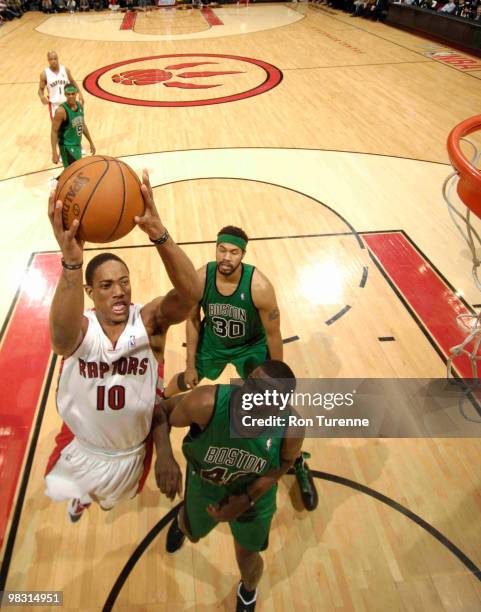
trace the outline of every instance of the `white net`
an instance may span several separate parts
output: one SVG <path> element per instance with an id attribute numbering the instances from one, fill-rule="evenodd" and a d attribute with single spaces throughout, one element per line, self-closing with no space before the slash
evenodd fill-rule
<path id="1" fill-rule="evenodd" d="M 458 171 L 453 171 L 445 180 L 442 188 L 443 196 L 447 204 L 450 215 L 453 221 L 469 248 L 472 256 L 472 273 L 475 284 L 481 291 L 481 282 L 478 273 L 481 262 L 481 238 L 473 223 L 475 215 L 472 216 L 471 210 L 462 203 L 457 196 L 456 187 L 459 180 Z M 473 374 L 473 378 L 478 378 L 477 364 L 481 357 L 478 353 L 481 343 L 481 314 L 463 313 L 457 316 L 457 323 L 459 328 L 466 333 L 466 338 L 462 343 L 452 347 L 450 351 L 451 355 L 448 360 L 447 366 L 448 372 L 448 378 L 452 378 L 453 359 L 462 355 L 467 356 L 470 360 Z M 475 143 L 465 137 L 460 140 L 466 143 L 473 149 L 470 161 L 474 166 L 478 165 L 481 153 Z"/>
<path id="2" fill-rule="evenodd" d="M 450 348 L 450 356 L 447 363 L 447 370 L 448 378 L 453 378 L 453 360 L 463 354 L 470 359 L 473 376 L 476 380 L 478 377 L 478 371 L 477 364 L 481 357 L 479 354 L 479 349 L 481 342 L 481 313 L 477 315 L 466 313 L 457 316 L 457 322 L 459 327 L 467 334 L 465 340 L 461 343 Z"/>

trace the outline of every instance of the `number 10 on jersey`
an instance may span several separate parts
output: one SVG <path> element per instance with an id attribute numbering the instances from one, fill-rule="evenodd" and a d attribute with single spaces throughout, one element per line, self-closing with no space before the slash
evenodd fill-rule
<path id="1" fill-rule="evenodd" d="M 125 388 L 121 385 L 115 385 L 110 388 L 107 391 L 105 386 L 97 386 L 97 411 L 104 411 L 107 403 L 107 407 L 113 410 L 119 410 L 125 407 Z"/>

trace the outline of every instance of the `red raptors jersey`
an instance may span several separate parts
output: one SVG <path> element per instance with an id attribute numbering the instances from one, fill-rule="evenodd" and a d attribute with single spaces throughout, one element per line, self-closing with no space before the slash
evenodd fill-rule
<path id="1" fill-rule="evenodd" d="M 93 309 L 84 312 L 89 321 L 88 330 L 81 344 L 74 354 L 64 360 L 57 391 L 57 409 L 60 416 L 78 439 L 85 444 L 110 451 L 131 449 L 142 443 L 150 432 L 158 374 L 158 363 L 150 347 L 148 335 L 143 324 L 140 313 L 142 305 L 130 305 L 128 321 L 114 348 L 103 331 Z"/>

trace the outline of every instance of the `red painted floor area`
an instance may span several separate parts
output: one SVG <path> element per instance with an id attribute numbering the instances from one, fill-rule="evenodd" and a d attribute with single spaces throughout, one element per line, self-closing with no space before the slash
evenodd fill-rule
<path id="1" fill-rule="evenodd" d="M 136 12 L 132 11 L 130 11 L 125 14 L 120 27 L 120 30 L 133 30 L 135 25 L 137 14 Z"/>
<path id="2" fill-rule="evenodd" d="M 5 535 L 20 477 L 30 435 L 51 353 L 48 322 L 48 316 L 51 299 L 61 271 L 60 258 L 58 254 L 42 254 L 35 257 L 26 275 L 0 349 L 0 373 L 1 389 L 0 412 L 0 487 L 2 503 L 0 505 L 0 550 L 3 544 Z"/>
<path id="3" fill-rule="evenodd" d="M 211 27 L 212 26 L 216 26 L 223 25 L 223 21 L 215 14 L 213 10 L 207 7 L 201 9 L 201 12 L 204 17 Z"/>
<path id="4" fill-rule="evenodd" d="M 450 348 L 462 342 L 466 336 L 459 328 L 456 322 L 457 315 L 468 312 L 464 305 L 433 269 L 429 263 L 412 245 L 403 234 L 395 232 L 376 234 L 363 234 L 362 238 L 394 284 L 409 304 L 427 331 L 448 358 Z M 454 359 L 455 369 L 462 378 L 472 378 L 472 371 L 469 359 L 464 356 Z"/>

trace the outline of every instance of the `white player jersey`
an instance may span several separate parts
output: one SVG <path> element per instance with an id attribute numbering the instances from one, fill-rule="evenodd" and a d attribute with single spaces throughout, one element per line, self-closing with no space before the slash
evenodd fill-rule
<path id="1" fill-rule="evenodd" d="M 53 104 L 59 105 L 65 102 L 66 98 L 64 92 L 65 85 L 69 82 L 66 70 L 64 66 L 59 66 L 59 70 L 58 73 L 53 72 L 49 67 L 45 68 L 45 72 L 47 83 L 47 87 L 49 102 Z"/>
<path id="2" fill-rule="evenodd" d="M 136 447 L 144 441 L 150 432 L 157 385 L 161 370 L 150 346 L 148 335 L 143 324 L 140 312 L 142 305 L 130 305 L 129 318 L 125 328 L 114 347 L 103 331 L 94 311 L 89 309 L 84 314 L 89 320 L 88 330 L 81 344 L 74 354 L 63 361 L 57 391 L 57 409 L 60 416 L 79 441 L 85 445 L 108 451 L 123 451 Z"/>

